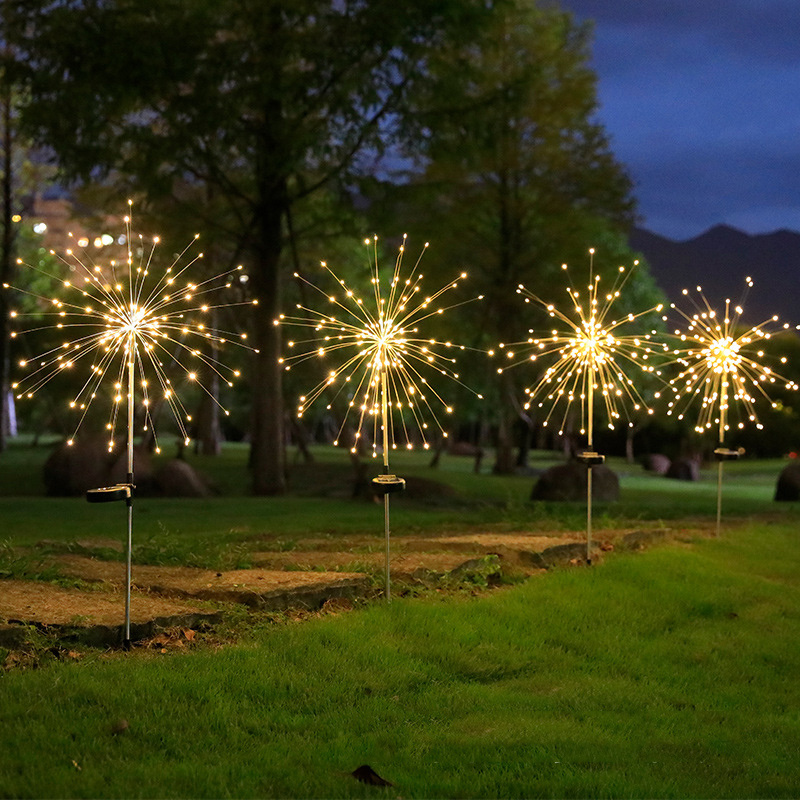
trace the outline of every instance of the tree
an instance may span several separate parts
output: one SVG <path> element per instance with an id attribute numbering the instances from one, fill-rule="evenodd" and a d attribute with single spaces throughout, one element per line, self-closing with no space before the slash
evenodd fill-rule
<path id="1" fill-rule="evenodd" d="M 8 68 L 12 58 L 12 46 L 9 38 L 13 9 L 11 3 L 6 1 L 2 8 L 5 34 L 2 43 L 2 63 L 0 67 L 0 156 L 0 176 L 2 180 L 0 191 L 0 287 L 11 281 L 14 262 L 14 168 L 14 134 L 12 124 L 14 113 L 14 85 Z M 10 334 L 9 323 L 8 293 L 0 288 L 0 453 L 5 449 L 8 409 L 9 338 Z"/>
<path id="2" fill-rule="evenodd" d="M 0 29 L 0 287 L 8 285 L 14 278 L 20 242 L 19 233 L 24 201 L 30 201 L 34 194 L 36 182 L 45 180 L 46 169 L 33 161 L 30 142 L 20 133 L 19 108 L 22 101 L 22 85 L 15 67 L 19 31 L 24 23 L 26 10 L 21 0 L 3 0 L 0 15 L 2 22 Z M 9 398 L 10 334 L 10 290 L 0 288 L 0 453 L 5 449 L 7 432 L 10 420 Z"/>
<path id="3" fill-rule="evenodd" d="M 419 102 L 421 113 L 413 121 L 426 144 L 419 162 L 424 172 L 413 187 L 403 190 L 424 213 L 429 237 L 436 235 L 436 249 L 466 268 L 476 291 L 485 295 L 485 303 L 468 310 L 482 315 L 470 323 L 469 329 L 484 332 L 486 346 L 524 338 L 532 319 L 524 314 L 514 291 L 521 282 L 544 298 L 563 302 L 563 282 L 558 269 L 565 261 L 576 267 L 587 262 L 587 250 L 600 239 L 614 239 L 613 259 L 620 257 L 619 243 L 635 217 L 630 178 L 612 154 L 608 139 L 595 116 L 597 104 L 594 74 L 589 66 L 589 29 L 555 7 L 528 0 L 516 0 L 494 15 L 480 45 L 458 43 L 440 49 L 431 67 L 433 79 Z M 511 450 L 511 424 L 522 412 L 514 403 L 519 394 L 514 374 L 505 372 L 494 390 L 499 426 L 497 471 L 506 472 L 514 468 Z M 620 265 L 602 257 L 597 262 L 613 269 Z"/>
<path id="4" fill-rule="evenodd" d="M 272 322 L 280 310 L 285 268 L 281 258 L 294 205 L 328 186 L 346 183 L 351 173 L 364 168 L 364 158 L 380 155 L 397 129 L 391 122 L 427 74 L 426 60 L 452 38 L 468 38 L 492 8 L 480 0 L 409 0 L 403 3 L 377 0 L 74 0 L 68 3 L 41 3 L 20 46 L 30 92 L 23 112 L 28 131 L 53 148 L 66 175 L 82 179 L 114 173 L 142 189 L 151 201 L 167 198 L 180 203 L 182 186 L 205 186 L 214 192 L 213 214 L 187 204 L 203 224 L 218 231 L 249 266 L 251 292 L 260 302 L 251 322 L 253 344 L 260 350 L 253 366 L 252 463 L 254 491 L 261 495 L 284 490 L 281 376 L 279 368 L 280 334 Z"/>

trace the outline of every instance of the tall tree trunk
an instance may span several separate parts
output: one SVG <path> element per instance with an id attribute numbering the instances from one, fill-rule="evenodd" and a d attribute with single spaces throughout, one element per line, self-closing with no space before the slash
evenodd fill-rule
<path id="1" fill-rule="evenodd" d="M 494 474 L 513 474 L 515 470 L 515 464 L 513 434 L 513 426 L 517 415 L 513 395 L 513 384 L 507 373 L 503 372 L 500 377 L 501 389 L 499 408 L 499 415 L 495 461 L 493 468 Z"/>
<path id="2" fill-rule="evenodd" d="M 220 422 L 220 405 L 219 401 L 220 381 L 218 372 L 207 364 L 202 364 L 200 384 L 205 388 L 197 408 L 194 427 L 195 451 L 205 455 L 215 456 L 221 454 L 222 436 Z M 213 241 L 205 252 L 204 261 L 209 274 L 217 274 L 218 268 L 217 247 Z M 218 359 L 218 348 L 212 338 L 206 341 L 206 354 L 213 364 Z M 215 191 L 209 184 L 206 188 L 206 198 L 209 208 L 213 207 Z M 218 324 L 218 314 L 216 310 L 211 310 L 211 328 L 216 328 Z"/>
<path id="3" fill-rule="evenodd" d="M 498 256 L 497 273 L 501 295 L 494 298 L 495 310 L 503 332 L 502 337 L 505 341 L 513 341 L 514 337 L 505 335 L 514 329 L 506 323 L 514 317 L 509 312 L 507 299 L 504 295 L 506 290 L 512 295 L 514 272 L 514 257 L 512 235 L 511 190 L 507 163 L 502 159 L 497 188 L 498 238 L 496 243 Z M 516 415 L 513 384 L 506 370 L 500 376 L 500 386 L 497 440 L 493 473 L 498 474 L 512 474 L 515 469 L 515 460 L 513 450 L 513 429 Z M 500 144 L 502 150 L 506 137 L 501 137 Z"/>
<path id="4" fill-rule="evenodd" d="M 219 376 L 212 370 L 208 370 L 208 374 L 204 379 L 204 387 L 208 391 L 203 393 L 196 415 L 195 432 L 195 451 L 203 455 L 219 455 L 221 451 L 222 436 L 219 417 Z"/>
<path id="5" fill-rule="evenodd" d="M 309 447 L 311 439 L 309 433 L 296 415 L 290 413 L 286 415 L 285 419 L 296 443 L 300 454 L 302 455 L 305 464 L 311 464 L 315 461 L 314 456 Z"/>
<path id="6" fill-rule="evenodd" d="M 0 453 L 5 449 L 9 420 L 8 398 L 10 363 L 10 325 L 9 290 L 1 287 L 11 281 L 14 264 L 13 250 L 14 246 L 14 232 L 12 227 L 13 179 L 13 140 L 11 126 L 12 109 L 11 86 L 5 75 L 0 102 L 2 106 L 2 182 L 2 218 L 0 222 L 2 226 L 2 240 L 0 240 Z"/>
<path id="7" fill-rule="evenodd" d="M 252 488 L 255 495 L 275 495 L 285 493 L 285 450 L 283 418 L 282 375 L 279 360 L 281 353 L 281 341 L 280 326 L 274 324 L 281 311 L 281 292 L 280 260 L 282 245 L 281 228 L 286 190 L 284 181 L 276 188 L 273 183 L 269 190 L 262 191 L 262 201 L 257 220 L 256 264 L 251 279 L 258 305 L 254 307 L 252 320 L 253 344 L 257 351 L 254 358 L 250 464 L 252 471 Z"/>
<path id="8" fill-rule="evenodd" d="M 626 427 L 625 451 L 626 461 L 629 465 L 635 463 L 634 438 L 635 435 L 638 430 L 638 425 Z"/>
<path id="9" fill-rule="evenodd" d="M 516 469 L 527 469 L 529 465 L 528 461 L 532 438 L 532 422 L 529 416 L 525 414 L 520 414 L 518 418 L 518 450 L 516 460 Z"/>
<path id="10" fill-rule="evenodd" d="M 251 278 L 258 303 L 253 312 L 253 343 L 257 351 L 254 362 L 250 460 L 253 493 L 257 495 L 278 495 L 286 491 L 285 451 L 281 356 L 281 327 L 275 323 L 281 311 L 281 256 L 283 245 L 283 225 L 290 203 L 286 170 L 284 118 L 280 89 L 282 85 L 285 59 L 282 3 L 263 4 L 253 23 L 263 27 L 264 41 L 270 43 L 269 49 L 263 52 L 264 60 L 261 80 L 266 81 L 261 120 L 255 138 L 255 161 L 254 248 L 255 264 Z"/>

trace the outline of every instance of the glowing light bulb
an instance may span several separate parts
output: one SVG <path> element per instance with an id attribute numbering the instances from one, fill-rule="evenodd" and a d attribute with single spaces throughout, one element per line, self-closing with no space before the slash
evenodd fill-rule
<path id="1" fill-rule="evenodd" d="M 435 411 L 440 408 L 449 414 L 453 410 L 422 374 L 427 370 L 463 385 L 454 368 L 455 360 L 446 350 L 453 346 L 422 335 L 420 330 L 430 319 L 464 303 L 457 303 L 430 312 L 428 305 L 457 286 L 451 281 L 421 303 L 417 297 L 423 277 L 418 268 L 427 243 L 411 269 L 404 276 L 403 261 L 406 239 L 404 235 L 390 278 L 382 281 L 378 262 L 377 237 L 363 240 L 370 254 L 371 288 L 369 297 L 362 297 L 323 261 L 320 266 L 338 284 L 339 294 L 323 290 L 299 274 L 294 276 L 319 292 L 329 310 L 324 312 L 298 304 L 304 316 L 281 316 L 273 323 L 311 328 L 314 336 L 302 341 L 292 340 L 288 346 L 292 353 L 279 359 L 286 371 L 313 357 L 334 364 L 325 368 L 325 377 L 309 392 L 300 398 L 296 415 L 302 417 L 313 403 L 330 390 L 334 397 L 326 404 L 329 410 L 341 395 L 345 395 L 346 407 L 335 443 L 341 440 L 351 411 L 356 410 L 354 440 L 358 442 L 366 425 L 371 424 L 373 456 L 377 453 L 385 434 L 388 449 L 394 449 L 400 439 L 400 445 L 408 449 L 418 437 L 427 448 L 427 416 L 444 435 Z"/>
<path id="2" fill-rule="evenodd" d="M 506 352 L 506 359 L 513 362 L 497 368 L 498 374 L 516 365 L 550 359 L 550 363 L 535 383 L 525 389 L 525 410 L 535 405 L 546 413 L 542 425 L 549 426 L 558 409 L 558 433 L 562 435 L 571 409 L 576 405 L 580 408 L 580 432 L 587 435 L 591 446 L 594 423 L 594 404 L 597 398 L 605 414 L 607 428 L 613 429 L 624 416 L 631 426 L 628 409 L 652 412 L 633 380 L 633 373 L 640 372 L 661 376 L 653 357 L 662 352 L 664 346 L 657 342 L 656 331 L 634 333 L 625 327 L 642 317 L 661 311 L 662 305 L 658 305 L 636 313 L 622 313 L 616 318 L 611 318 L 614 305 L 620 298 L 631 272 L 620 267 L 610 292 L 600 294 L 600 276 L 593 274 L 594 248 L 590 249 L 589 278 L 585 300 L 570 282 L 566 289 L 572 313 L 565 313 L 552 303 L 546 302 L 519 283 L 517 292 L 526 302 L 536 304 L 560 324 L 546 333 L 529 330 L 530 337 L 522 342 L 500 343 L 499 349 L 515 348 Z M 561 268 L 568 275 L 568 266 L 564 263 Z"/>
<path id="3" fill-rule="evenodd" d="M 227 299 L 222 293 L 230 285 L 230 271 L 188 284 L 188 296 L 165 294 L 164 289 L 168 282 L 179 279 L 195 266 L 201 255 L 189 252 L 196 238 L 163 268 L 159 268 L 158 236 L 148 245 L 131 235 L 131 215 L 125 217 L 126 235 L 119 237 L 126 249 L 126 257 L 99 264 L 86 252 L 88 237 L 76 242 L 83 252 L 67 249 L 63 255 L 52 252 L 75 278 L 61 281 L 63 297 L 46 298 L 24 289 L 20 291 L 55 310 L 43 313 L 59 320 L 54 326 L 74 337 L 30 359 L 18 361 L 20 368 L 33 370 L 15 382 L 20 398 L 32 398 L 60 372 L 89 361 L 88 377 L 68 405 L 80 413 L 71 442 L 100 391 L 108 382 L 111 411 L 107 429 L 113 434 L 121 406 L 129 397 L 126 382 L 129 374 L 138 373 L 145 430 L 154 430 L 151 414 L 157 413 L 158 403 L 152 401 L 150 386 L 160 387 L 184 438 L 188 437 L 183 420 L 189 418 L 178 393 L 167 388 L 172 385 L 166 369 L 174 370 L 188 381 L 201 386 L 196 362 L 191 368 L 184 363 L 189 357 L 200 360 L 208 374 L 216 374 L 230 386 L 239 373 L 225 366 L 213 351 L 193 346 L 192 341 L 199 336 L 219 347 L 234 335 L 204 325 L 201 334 L 185 323 L 197 314 L 207 319 L 211 310 L 251 303 Z M 13 319 L 36 318 L 36 330 L 41 328 L 42 311 L 14 312 Z M 92 244 L 99 249 L 113 244 L 113 237 L 103 235 Z M 238 346 L 253 350 L 243 343 L 244 337 L 233 337 Z M 59 353 L 65 348 L 70 351 L 69 360 Z M 23 265 L 40 272 L 39 267 Z"/>

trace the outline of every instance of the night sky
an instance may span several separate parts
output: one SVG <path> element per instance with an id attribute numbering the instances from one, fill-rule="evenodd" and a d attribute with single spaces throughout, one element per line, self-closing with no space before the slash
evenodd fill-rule
<path id="1" fill-rule="evenodd" d="M 627 167 L 635 183 L 642 226 L 672 239 L 690 239 L 714 224 L 725 223 L 750 233 L 766 233 L 783 228 L 800 231 L 800 0 L 561 0 L 560 5 L 578 18 L 595 20 L 593 65 L 599 77 L 600 118 L 611 137 L 614 153 Z"/>

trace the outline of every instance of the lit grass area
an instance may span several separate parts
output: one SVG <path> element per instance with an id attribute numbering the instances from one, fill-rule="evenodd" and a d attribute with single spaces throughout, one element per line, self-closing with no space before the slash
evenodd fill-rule
<path id="1" fill-rule="evenodd" d="M 172 549 L 177 564 L 182 547 L 191 543 L 193 553 L 206 542 L 211 550 L 250 541 L 255 549 L 266 541 L 362 534 L 382 537 L 383 523 L 380 507 L 364 499 L 351 499 L 354 473 L 345 450 L 327 447 L 314 448 L 315 462 L 306 465 L 292 449 L 289 454 L 289 493 L 279 498 L 250 497 L 246 445 L 228 443 L 219 457 L 201 457 L 187 452 L 187 460 L 211 478 L 221 493 L 208 499 L 137 499 L 134 506 L 135 543 L 148 552 Z M 404 477 L 434 482 L 424 496 L 395 495 L 392 500 L 392 532 L 395 537 L 432 530 L 582 531 L 585 524 L 585 503 L 531 503 L 528 499 L 535 475 L 498 476 L 491 474 L 492 453 L 486 456 L 481 474 L 473 473 L 473 459 L 444 456 L 438 469 L 429 468 L 430 453 L 416 451 L 393 454 L 393 470 Z M 81 498 L 44 498 L 41 470 L 50 449 L 19 442 L 0 455 L 0 540 L 27 546 L 46 539 L 69 543 L 91 537 L 124 538 L 125 516 L 121 504 L 91 505 Z M 619 473 L 622 488 L 620 502 L 594 505 L 594 529 L 629 527 L 640 522 L 668 524 L 688 518 L 712 518 L 716 508 L 716 472 L 714 466 L 704 470 L 698 483 L 675 481 L 647 473 L 638 466 L 610 458 L 609 465 Z M 785 461 L 743 461 L 726 465 L 723 510 L 727 522 L 764 514 L 780 519 L 798 519 L 798 503 L 773 503 L 775 481 Z M 537 470 L 561 461 L 559 453 L 535 452 L 530 463 Z M 438 491 L 436 485 L 443 484 L 449 491 Z M 381 472 L 376 462 L 374 474 Z"/>
<path id="2" fill-rule="evenodd" d="M 640 554 L 617 555 L 595 568 L 563 570 L 479 597 L 406 599 L 301 624 L 258 626 L 236 645 L 172 655 L 133 652 L 3 675 L 0 679 L 0 794 L 11 797 L 705 797 L 796 797 L 800 778 L 800 577 L 797 567 L 798 530 L 786 523 L 743 525 L 717 540 L 697 540 Z M 365 762 L 396 786 L 388 790 L 361 785 L 347 774 Z M 115 737 L 111 727 L 124 717 L 130 729 Z"/>

